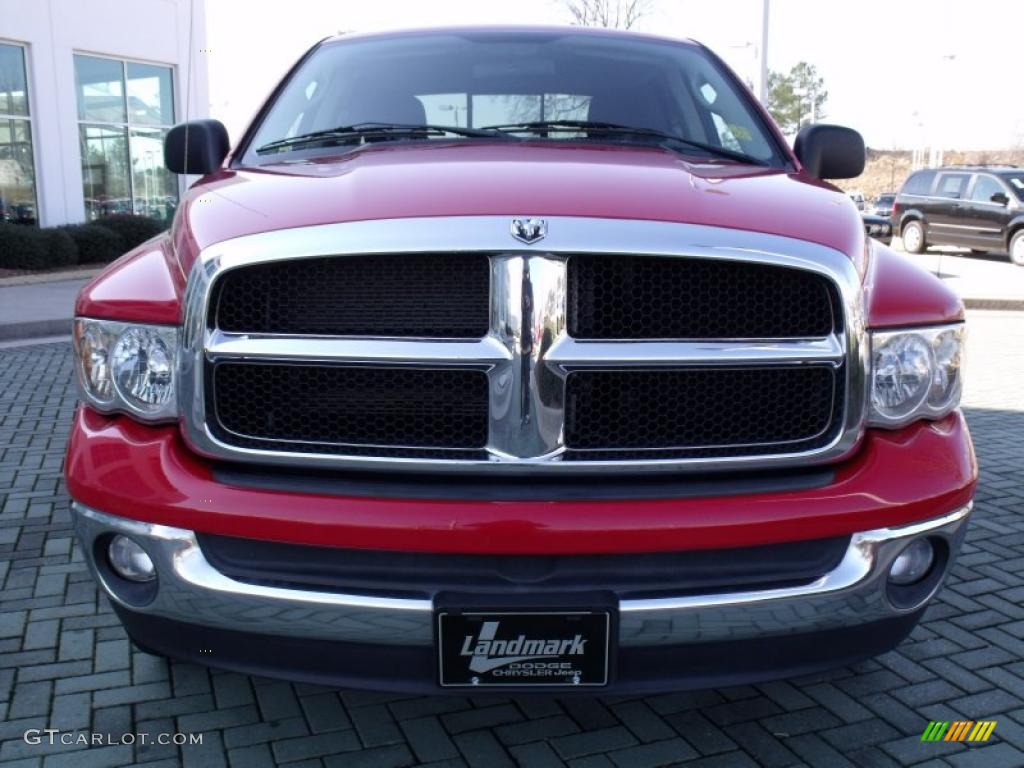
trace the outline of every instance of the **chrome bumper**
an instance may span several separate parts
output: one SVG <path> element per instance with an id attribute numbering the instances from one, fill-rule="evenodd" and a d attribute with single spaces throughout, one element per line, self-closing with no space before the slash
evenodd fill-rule
<path id="1" fill-rule="evenodd" d="M 261 634 L 325 639 L 343 642 L 420 646 L 433 644 L 433 605 L 430 600 L 333 593 L 248 584 L 229 578 L 212 567 L 203 554 L 192 531 L 117 517 L 74 503 L 73 517 L 90 569 L 110 599 L 132 611 L 205 626 Z M 619 643 L 623 646 L 653 646 L 740 639 L 807 632 L 863 624 L 917 610 L 896 608 L 887 597 L 886 583 L 890 565 L 911 537 L 926 536 L 947 541 L 950 554 L 925 602 L 938 591 L 951 565 L 971 508 L 970 504 L 942 516 L 910 525 L 855 533 L 839 566 L 812 583 L 789 587 L 706 595 L 621 600 L 619 604 Z M 154 562 L 158 575 L 155 595 L 144 606 L 123 600 L 109 582 L 104 567 L 97 567 L 97 538 L 118 533 L 129 535 L 143 546 Z"/>

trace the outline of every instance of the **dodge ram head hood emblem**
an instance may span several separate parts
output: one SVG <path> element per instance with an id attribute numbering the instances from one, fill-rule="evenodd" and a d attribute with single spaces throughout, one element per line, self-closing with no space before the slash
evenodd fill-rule
<path id="1" fill-rule="evenodd" d="M 526 244 L 532 244 L 538 242 L 546 236 L 547 232 L 547 223 L 545 219 L 533 218 L 514 218 L 511 222 L 511 234 L 518 240 Z"/>

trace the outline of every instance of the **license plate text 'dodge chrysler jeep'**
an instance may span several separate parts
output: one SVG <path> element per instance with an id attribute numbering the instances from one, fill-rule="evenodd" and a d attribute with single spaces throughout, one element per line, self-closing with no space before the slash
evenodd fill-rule
<path id="1" fill-rule="evenodd" d="M 858 133 L 831 124 L 804 127 L 792 150 L 752 95 L 713 53 L 697 43 L 584 29 L 474 28 L 347 36 L 318 43 L 285 77 L 233 151 L 218 122 L 200 119 L 171 129 L 164 150 L 169 170 L 201 176 L 182 199 L 171 230 L 126 254 L 85 286 L 77 301 L 73 343 L 81 394 L 65 463 L 77 531 L 91 568 L 135 643 L 152 652 L 257 674 L 343 686 L 425 692 L 469 690 L 631 692 L 710 686 L 782 677 L 851 662 L 893 648 L 911 630 L 949 572 L 965 532 L 978 472 L 960 401 L 964 307 L 938 280 L 865 235 L 859 214 L 845 194 L 823 180 L 859 176 L 866 151 Z"/>

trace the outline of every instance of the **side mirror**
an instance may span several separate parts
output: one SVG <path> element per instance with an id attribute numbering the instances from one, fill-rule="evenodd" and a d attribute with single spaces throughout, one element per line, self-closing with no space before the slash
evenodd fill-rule
<path id="1" fill-rule="evenodd" d="M 164 163 L 169 171 L 179 174 L 207 174 L 219 169 L 230 148 L 228 133 L 224 125 L 219 121 L 212 119 L 202 119 L 176 125 L 167 134 L 164 141 Z"/>
<path id="2" fill-rule="evenodd" d="M 813 124 L 803 127 L 797 136 L 794 145 L 794 152 L 808 172 L 817 178 L 826 179 L 840 179 L 857 177 L 863 173 L 866 161 L 866 148 L 862 137 L 858 132 L 842 126 L 823 124 Z"/>
<path id="3" fill-rule="evenodd" d="M 997 192 L 992 194 L 990 198 L 991 202 L 1001 205 L 1005 206 L 1009 204 L 1009 196 L 1002 192 Z"/>

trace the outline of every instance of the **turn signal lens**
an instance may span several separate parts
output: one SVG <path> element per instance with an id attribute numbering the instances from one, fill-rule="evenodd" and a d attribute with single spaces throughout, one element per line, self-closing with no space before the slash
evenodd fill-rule
<path id="1" fill-rule="evenodd" d="M 107 332 L 99 325 L 80 322 L 75 325 L 75 345 L 77 356 L 79 378 L 83 387 L 91 397 L 100 402 L 109 403 L 113 401 L 113 384 L 111 376 L 109 354 L 112 340 Z"/>

